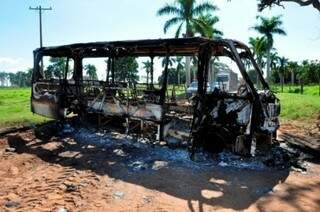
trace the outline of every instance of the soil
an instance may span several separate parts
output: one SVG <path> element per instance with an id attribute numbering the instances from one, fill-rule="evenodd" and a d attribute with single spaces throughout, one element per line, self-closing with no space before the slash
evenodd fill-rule
<path id="1" fill-rule="evenodd" d="M 77 130 L 70 128 L 61 133 L 49 128 L 39 131 L 30 130 L 12 134 L 0 139 L 0 211 L 155 211 L 212 211 L 216 210 L 227 211 L 241 210 L 250 211 L 320 211 L 320 168 L 318 138 L 311 135 L 305 134 L 292 126 L 284 125 L 279 136 L 282 143 L 289 144 L 301 148 L 309 142 L 308 138 L 312 138 L 312 143 L 306 147 L 306 154 L 311 154 L 304 159 L 306 170 L 295 171 L 291 168 L 267 167 L 262 164 L 254 163 L 242 158 L 237 158 L 237 163 L 226 160 L 221 161 L 204 154 L 198 156 L 198 161 L 191 161 L 187 152 L 183 150 L 151 145 L 147 141 L 142 139 L 138 142 L 121 134 L 112 133 L 107 135 L 85 129 Z"/>

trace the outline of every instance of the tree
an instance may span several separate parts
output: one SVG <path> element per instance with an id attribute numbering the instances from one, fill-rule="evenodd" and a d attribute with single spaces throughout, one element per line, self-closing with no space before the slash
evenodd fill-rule
<path id="1" fill-rule="evenodd" d="M 169 68 L 172 67 L 175 62 L 175 59 L 171 57 L 169 57 L 168 60 L 168 66 Z M 162 64 L 161 62 L 163 69 L 166 65 L 167 59 L 165 56 L 162 60 Z"/>
<path id="2" fill-rule="evenodd" d="M 311 63 L 309 67 L 310 72 L 313 73 L 314 82 L 317 82 L 318 84 L 318 94 L 320 97 L 320 61 L 316 60 L 315 61 L 311 61 Z"/>
<path id="3" fill-rule="evenodd" d="M 249 40 L 250 47 L 253 52 L 253 54 L 261 71 L 262 71 L 262 76 L 263 74 L 264 63 L 263 59 L 266 54 L 267 50 L 267 41 L 266 37 L 262 36 L 263 37 L 258 37 L 254 38 L 250 37 Z M 260 83 L 259 76 L 259 75 L 255 73 L 254 72 L 253 74 L 251 70 L 251 77 L 256 76 L 255 81 L 257 85 L 258 88 L 259 86 L 259 81 Z M 252 79 L 254 78 L 250 78 Z M 251 65 L 251 62 L 250 63 Z"/>
<path id="4" fill-rule="evenodd" d="M 0 86 L 6 86 L 6 84 L 8 77 L 8 73 L 4 72 L 0 72 Z"/>
<path id="5" fill-rule="evenodd" d="M 268 7 L 271 7 L 275 5 L 279 6 L 284 7 L 282 3 L 285 2 L 293 2 L 298 4 L 301 6 L 312 6 L 317 10 L 320 12 L 320 0 L 259 0 L 258 7 L 259 11 L 261 11 Z"/>
<path id="6" fill-rule="evenodd" d="M 274 5 L 283 7 L 284 9 L 284 5 L 281 3 L 285 3 L 290 2 L 298 4 L 303 7 L 308 6 L 313 6 L 319 13 L 320 11 L 320 0 L 258 0 L 258 9 L 260 12 L 264 10 L 266 8 L 270 8 L 274 6 Z M 230 1 L 232 0 L 227 0 Z"/>
<path id="7" fill-rule="evenodd" d="M 26 87 L 31 85 L 31 81 L 32 69 L 29 69 L 27 72 L 19 71 L 16 73 L 12 75 L 11 76 L 13 80 L 11 83 L 13 86 L 23 87 Z"/>
<path id="8" fill-rule="evenodd" d="M 250 68 L 247 72 L 248 75 L 250 79 L 253 83 L 253 84 L 257 85 L 258 81 L 257 82 L 258 78 L 258 75 L 256 71 L 257 70 L 251 69 Z"/>
<path id="9" fill-rule="evenodd" d="M 273 36 L 276 34 L 282 35 L 286 35 L 286 32 L 280 27 L 282 27 L 282 23 L 281 16 L 276 16 L 269 18 L 259 16 L 257 17 L 260 22 L 260 23 L 256 25 L 252 28 L 266 37 L 267 41 L 267 79 L 268 81 L 270 77 L 271 65 L 271 50 L 273 46 L 274 41 Z"/>
<path id="10" fill-rule="evenodd" d="M 279 73 L 278 68 L 279 62 L 280 56 L 279 58 L 277 51 L 276 53 L 276 49 L 273 48 L 271 53 L 270 56 L 270 62 L 271 72 L 270 81 L 275 82 L 279 81 Z"/>
<path id="11" fill-rule="evenodd" d="M 137 62 L 135 57 L 122 57 L 115 60 L 114 68 L 115 70 L 115 80 L 118 81 L 127 82 L 131 85 L 136 84 L 139 79 L 138 72 L 138 62 Z"/>
<path id="12" fill-rule="evenodd" d="M 44 70 L 44 77 L 47 79 L 49 79 L 53 77 L 61 79 L 62 78 L 64 78 L 65 71 L 69 72 L 71 70 L 66 70 L 67 64 L 67 59 L 64 57 L 50 57 L 49 61 L 51 64 L 47 66 L 46 70 Z"/>
<path id="13" fill-rule="evenodd" d="M 262 71 L 263 65 L 263 58 L 266 54 L 267 50 L 267 41 L 266 37 L 262 36 L 264 37 L 258 37 L 254 38 L 250 37 L 249 39 L 249 43 L 251 48 L 253 52 L 253 54 L 255 58 L 256 59 L 258 64 Z"/>
<path id="14" fill-rule="evenodd" d="M 300 76 L 301 80 L 305 82 L 306 83 L 310 83 L 313 81 L 309 79 L 311 79 L 309 69 L 310 71 L 310 64 L 308 60 L 303 60 L 301 65 L 300 72 Z"/>
<path id="15" fill-rule="evenodd" d="M 270 64 L 271 70 L 272 72 L 275 68 L 276 70 L 279 62 L 280 57 L 279 57 L 277 52 L 276 51 L 275 49 L 272 53 L 271 51 L 270 60 Z"/>
<path id="16" fill-rule="evenodd" d="M 209 38 L 221 38 L 221 37 L 223 34 L 223 32 L 217 29 L 216 30 L 215 24 L 219 22 L 219 18 L 217 16 L 213 16 L 209 14 L 205 14 L 207 15 L 201 15 L 199 16 L 199 20 L 202 22 L 204 27 L 201 28 L 197 25 L 194 26 L 194 31 L 199 33 L 201 36 Z"/>
<path id="17" fill-rule="evenodd" d="M 88 64 L 84 66 L 84 68 L 86 71 L 86 75 L 88 75 L 90 81 L 91 80 L 97 80 L 98 78 L 97 74 L 97 70 L 95 66 L 91 64 Z"/>
<path id="18" fill-rule="evenodd" d="M 149 75 L 151 71 L 152 65 L 153 64 L 149 61 L 145 61 L 144 63 L 143 61 L 143 68 L 146 72 L 147 76 L 146 82 L 147 80 L 147 86 L 149 83 Z"/>
<path id="19" fill-rule="evenodd" d="M 27 87 L 31 86 L 32 76 L 33 72 L 33 68 L 29 68 L 26 72 L 26 86 L 29 86 Z"/>
<path id="20" fill-rule="evenodd" d="M 182 30 L 185 29 L 185 37 L 193 37 L 195 32 L 195 28 L 204 33 L 206 30 L 207 25 L 203 21 L 203 20 L 199 18 L 202 15 L 207 12 L 208 13 L 216 11 L 218 8 L 210 2 L 205 2 L 197 4 L 196 0 L 175 0 L 174 4 L 167 4 L 163 7 L 158 10 L 157 15 L 159 16 L 170 15 L 174 15 L 170 19 L 165 22 L 164 27 L 164 33 L 167 33 L 168 29 L 175 25 L 179 26 L 176 31 L 175 36 L 177 39 L 181 34 Z M 186 57 L 186 80 L 187 84 L 190 84 L 190 57 Z"/>
<path id="21" fill-rule="evenodd" d="M 184 68 L 184 63 L 182 61 L 183 58 L 181 57 L 176 57 L 175 62 L 176 60 L 176 69 L 178 77 L 178 85 L 182 84 L 181 83 L 181 74 L 182 74 L 181 72 Z M 185 76 L 185 73 L 184 74 Z"/>
<path id="22" fill-rule="evenodd" d="M 51 57 L 50 60 L 51 64 L 52 62 L 53 69 L 53 73 L 55 77 L 59 78 L 63 78 L 64 73 L 66 69 L 66 58 Z"/>
<path id="23" fill-rule="evenodd" d="M 169 68 L 168 70 L 168 74 L 167 83 L 173 85 L 179 84 L 179 78 L 177 70 L 174 68 Z M 162 75 L 160 77 L 159 75 L 158 81 L 160 85 L 161 83 L 162 85 L 163 81 L 164 76 Z M 183 77 L 185 73 L 182 72 L 181 75 Z M 181 82 L 184 83 L 184 81 Z"/>
<path id="24" fill-rule="evenodd" d="M 295 76 L 298 70 L 298 66 L 299 67 L 297 62 L 290 61 L 287 66 L 288 70 L 291 75 L 291 85 L 294 86 L 295 80 Z"/>
<path id="25" fill-rule="evenodd" d="M 185 28 L 185 33 L 186 37 L 194 37 L 194 28 L 197 27 L 201 29 L 205 28 L 203 21 L 198 18 L 206 12 L 213 12 L 218 9 L 213 3 L 206 2 L 199 4 L 196 3 L 196 0 L 175 0 L 174 4 L 167 4 L 163 7 L 158 10 L 157 14 L 158 16 L 169 15 L 175 15 L 164 24 L 164 33 L 167 33 L 168 29 L 175 25 L 179 25 L 175 34 L 177 38 L 179 37 L 183 28 Z"/>
<path id="26" fill-rule="evenodd" d="M 10 83 L 11 87 L 18 86 L 16 82 L 16 78 L 15 73 L 9 73 L 8 76 Z"/>
<path id="27" fill-rule="evenodd" d="M 54 74 L 54 66 L 53 65 L 49 65 L 44 71 L 44 77 L 45 79 L 49 79 L 53 78 Z"/>
<path id="28" fill-rule="evenodd" d="M 286 67 L 288 63 L 289 60 L 288 59 L 284 57 L 280 57 L 279 60 L 279 66 L 278 70 L 280 75 L 281 91 L 282 93 L 283 91 L 284 81 L 284 77 L 286 69 Z"/>

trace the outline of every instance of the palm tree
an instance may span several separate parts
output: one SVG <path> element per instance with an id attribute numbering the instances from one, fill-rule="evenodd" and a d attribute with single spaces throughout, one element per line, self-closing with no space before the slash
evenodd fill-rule
<path id="1" fill-rule="evenodd" d="M 178 85 L 182 84 L 181 83 L 181 76 L 180 78 L 181 74 L 180 76 L 181 70 L 185 69 L 184 68 L 184 63 L 182 61 L 183 58 L 181 57 L 176 57 L 175 61 L 177 66 L 176 65 L 176 69 L 178 76 Z"/>
<path id="2" fill-rule="evenodd" d="M 194 37 L 194 29 L 196 28 L 200 29 L 204 32 L 207 25 L 198 17 L 207 12 L 215 12 L 218 8 L 210 2 L 205 2 L 197 4 L 196 0 L 175 0 L 174 4 L 167 4 L 163 7 L 158 10 L 157 15 L 159 16 L 170 15 L 174 15 L 170 19 L 165 22 L 164 27 L 164 33 L 167 33 L 168 29 L 175 25 L 179 26 L 176 31 L 175 36 L 177 39 L 181 34 L 182 30 L 185 29 L 185 37 Z M 190 57 L 186 57 L 186 83 L 190 85 Z"/>
<path id="3" fill-rule="evenodd" d="M 174 58 L 170 58 L 169 56 L 168 61 L 168 66 L 169 68 L 172 67 L 175 62 L 175 59 Z M 165 56 L 162 61 L 162 67 L 165 67 L 166 65 L 167 59 Z"/>
<path id="4" fill-rule="evenodd" d="M 51 77 L 54 77 L 59 78 L 59 79 L 64 77 L 65 71 L 69 72 L 68 71 L 70 70 L 66 70 L 67 66 L 66 67 L 67 61 L 68 60 L 64 57 L 50 57 L 49 61 L 50 63 L 50 65 L 46 68 L 48 69 L 47 72 L 48 76 L 50 74 L 54 75 Z"/>
<path id="5" fill-rule="evenodd" d="M 8 75 L 9 79 L 11 88 L 12 87 L 19 85 L 17 83 L 17 79 L 16 74 L 12 73 L 9 73 L 9 77 Z"/>
<path id="6" fill-rule="evenodd" d="M 280 78 L 281 88 L 281 92 L 283 92 L 284 80 L 284 75 L 286 70 L 286 66 L 287 66 L 289 60 L 288 59 L 284 57 L 280 57 L 279 60 L 279 70 Z"/>
<path id="7" fill-rule="evenodd" d="M 213 3 L 206 2 L 199 4 L 196 3 L 196 0 L 175 0 L 174 4 L 167 4 L 163 7 L 158 10 L 157 14 L 158 16 L 169 15 L 175 15 L 164 24 L 164 33 L 167 33 L 168 29 L 175 25 L 179 25 L 175 34 L 177 38 L 179 37 L 183 28 L 185 28 L 185 37 L 194 37 L 194 28 L 197 27 L 203 29 L 205 28 L 203 21 L 198 17 L 207 12 L 213 12 L 218 9 Z"/>
<path id="8" fill-rule="evenodd" d="M 4 72 L 0 72 L 0 86 L 4 86 L 8 83 L 6 83 L 8 78 L 8 73 Z"/>
<path id="9" fill-rule="evenodd" d="M 262 72 L 262 76 L 263 74 L 264 63 L 263 59 L 267 51 L 267 40 L 263 35 L 262 37 L 258 37 L 254 38 L 250 37 L 249 39 L 249 43 L 253 52 L 255 58 L 259 67 Z M 256 75 L 256 79 L 257 87 L 261 86 L 260 85 L 259 75 L 257 73 Z"/>
<path id="10" fill-rule="evenodd" d="M 294 86 L 295 79 L 295 75 L 297 71 L 297 70 L 299 67 L 297 62 L 288 62 L 288 69 L 291 74 L 291 85 Z"/>
<path id="11" fill-rule="evenodd" d="M 151 69 L 152 64 L 151 63 L 150 61 L 147 61 L 143 62 L 143 69 L 145 69 L 147 76 L 146 82 L 147 80 L 147 86 L 149 83 L 149 76 Z"/>
<path id="12" fill-rule="evenodd" d="M 271 59 L 271 50 L 273 46 L 274 41 L 273 37 L 275 34 L 282 35 L 286 35 L 286 32 L 282 29 L 282 25 L 283 23 L 281 19 L 281 16 L 276 16 L 269 18 L 258 16 L 257 19 L 259 19 L 260 23 L 256 25 L 252 28 L 266 37 L 267 41 L 267 79 L 268 81 L 270 77 Z"/>
<path id="13" fill-rule="evenodd" d="M 85 65 L 84 69 L 86 70 L 86 74 L 88 75 L 90 80 L 94 80 L 98 79 L 97 74 L 97 70 L 95 66 L 91 64 L 86 64 L 88 65 Z"/>
<path id="14" fill-rule="evenodd" d="M 258 37 L 254 38 L 250 37 L 249 39 L 249 43 L 253 52 L 254 55 L 261 70 L 262 70 L 263 66 L 263 58 L 265 55 L 267 51 L 267 41 L 266 37 Z"/>
<path id="15" fill-rule="evenodd" d="M 277 52 L 275 51 L 273 52 L 272 52 L 270 56 L 270 59 L 271 63 L 270 61 L 271 73 L 272 71 L 272 70 L 276 69 L 279 62 L 280 57 L 279 57 Z"/>
<path id="16" fill-rule="evenodd" d="M 194 27 L 194 31 L 200 34 L 201 36 L 209 38 L 221 38 L 223 34 L 223 32 L 215 28 L 215 25 L 219 22 L 219 18 L 217 16 L 213 16 L 209 14 L 205 14 L 207 15 L 201 15 L 199 16 L 199 20 L 203 23 L 204 27 L 205 28 L 199 28 L 199 26 L 195 25 Z"/>

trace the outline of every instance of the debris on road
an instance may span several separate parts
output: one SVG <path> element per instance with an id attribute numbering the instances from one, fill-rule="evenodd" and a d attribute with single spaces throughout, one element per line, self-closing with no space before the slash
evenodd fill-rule
<path id="1" fill-rule="evenodd" d="M 69 192 L 74 192 L 78 190 L 78 186 L 71 184 L 65 184 L 66 188 L 66 191 Z"/>
<path id="2" fill-rule="evenodd" d="M 5 203 L 5 207 L 10 208 L 16 208 L 20 206 L 20 203 L 18 202 L 13 201 L 9 201 Z"/>
<path id="3" fill-rule="evenodd" d="M 4 150 L 7 152 L 16 152 L 16 148 L 10 147 L 8 147 Z"/>
<path id="4" fill-rule="evenodd" d="M 116 199 L 123 199 L 125 195 L 124 192 L 119 191 L 115 191 L 117 192 L 114 192 L 113 197 Z"/>

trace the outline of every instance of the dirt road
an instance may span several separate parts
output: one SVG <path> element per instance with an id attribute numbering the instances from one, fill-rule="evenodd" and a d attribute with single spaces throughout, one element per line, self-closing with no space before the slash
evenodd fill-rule
<path id="1" fill-rule="evenodd" d="M 197 162 L 189 161 L 188 156 L 185 152 L 178 150 L 173 150 L 163 147 L 145 148 L 143 143 L 131 145 L 119 135 L 115 135 L 115 139 L 108 141 L 110 145 L 101 144 L 107 139 L 99 134 L 92 137 L 82 131 L 68 137 L 50 137 L 45 134 L 41 138 L 30 130 L 22 133 L 12 134 L 0 140 L 0 211 L 147 211 L 211 211 L 215 210 L 230 211 L 237 210 L 260 211 L 320 211 L 320 164 L 315 160 L 307 162 L 308 168 L 307 172 L 296 172 L 285 169 L 279 170 L 275 168 L 258 168 L 254 166 L 246 166 L 240 167 L 226 166 L 221 163 L 208 163 L 204 160 Z"/>

